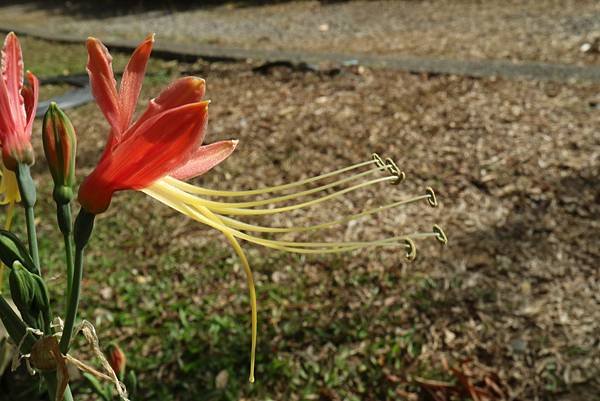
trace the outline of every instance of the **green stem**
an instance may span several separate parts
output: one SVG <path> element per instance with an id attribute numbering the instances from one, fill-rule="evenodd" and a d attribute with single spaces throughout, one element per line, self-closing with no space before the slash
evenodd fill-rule
<path id="1" fill-rule="evenodd" d="M 61 353 L 66 355 L 68 351 L 76 318 L 80 296 L 81 288 L 81 282 L 83 275 L 84 250 L 92 233 L 95 215 L 82 208 L 75 222 L 74 232 L 75 248 L 75 258 L 72 287 L 67 306 L 67 312 L 62 336 L 59 344 Z"/>
<path id="2" fill-rule="evenodd" d="M 70 234 L 64 234 L 64 239 L 66 259 L 67 273 L 67 287 L 66 296 L 67 300 L 70 299 L 70 295 L 72 290 L 74 272 L 73 249 L 73 242 L 72 238 Z"/>
<path id="3" fill-rule="evenodd" d="M 83 275 L 83 259 L 84 249 L 76 246 L 75 253 L 75 259 L 72 285 L 68 300 L 66 316 L 62 336 L 59 344 L 61 352 L 66 355 L 68 351 L 71 338 L 77 313 L 80 296 L 81 287 L 81 282 Z"/>
<path id="4" fill-rule="evenodd" d="M 71 208 L 69 203 L 64 203 L 62 204 L 57 201 L 57 219 L 60 230 L 63 235 L 65 250 L 67 273 L 67 285 L 66 296 L 67 302 L 70 297 L 72 286 L 74 270 L 73 253 L 72 225 L 72 217 Z"/>
<path id="5" fill-rule="evenodd" d="M 26 218 L 28 239 L 30 252 L 36 266 L 40 270 L 40 263 L 35 225 L 34 207 L 36 202 L 36 193 L 35 184 L 31 176 L 29 165 L 20 163 L 18 163 L 16 173 L 17 181 L 22 202 L 26 212 Z"/>
<path id="6" fill-rule="evenodd" d="M 25 207 L 26 213 L 26 219 L 28 240 L 30 252 L 33 259 L 35 265 L 41 273 L 40 265 L 40 261 L 37 241 L 37 237 L 35 225 L 35 218 L 34 211 L 33 207 Z"/>

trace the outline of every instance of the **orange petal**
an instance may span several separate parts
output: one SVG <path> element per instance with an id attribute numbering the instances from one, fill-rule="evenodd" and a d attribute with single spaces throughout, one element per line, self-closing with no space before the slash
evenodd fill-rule
<path id="1" fill-rule="evenodd" d="M 113 152 L 102 158 L 100 162 L 95 169 L 84 181 L 80 187 L 78 196 L 80 204 L 87 210 L 97 214 L 106 210 L 109 206 L 112 195 L 115 191 L 129 189 L 141 189 L 148 186 L 158 179 L 168 175 L 170 171 L 185 163 L 193 152 L 199 145 L 199 140 L 206 126 L 208 102 L 198 102 L 169 110 L 147 121 L 135 132 L 116 146 Z"/>
<path id="2" fill-rule="evenodd" d="M 23 64 L 22 53 L 19 41 L 16 35 L 12 31 L 6 36 L 2 52 L 2 77 L 6 86 L 8 96 L 9 106 L 12 111 L 13 118 L 20 128 L 25 126 L 25 116 L 22 111 L 23 99 L 21 95 L 21 90 L 23 86 Z"/>
<path id="3" fill-rule="evenodd" d="M 205 94 L 205 81 L 197 77 L 188 76 L 178 79 L 172 83 L 159 94 L 159 96 L 151 100 L 148 106 L 142 115 L 127 132 L 135 132 L 141 124 L 157 115 L 170 109 L 182 106 L 187 104 L 199 102 Z"/>
<path id="4" fill-rule="evenodd" d="M 23 87 L 22 93 L 24 100 L 27 119 L 26 132 L 31 136 L 33 122 L 35 118 L 36 111 L 38 102 L 39 90 L 39 81 L 36 76 L 32 73 L 28 71 L 27 74 L 27 78 L 29 83 L 29 87 Z"/>
<path id="5" fill-rule="evenodd" d="M 133 114 L 135 110 L 141 89 L 146 69 L 147 64 L 152 48 L 154 41 L 154 34 L 147 37 L 136 49 L 132 55 L 125 69 L 120 85 L 119 93 L 120 113 L 120 126 L 121 132 L 124 132 L 130 124 Z"/>
<path id="6" fill-rule="evenodd" d="M 114 141 L 118 142 L 121 133 L 120 124 L 120 115 L 117 91 L 111 63 L 112 63 L 112 58 L 104 45 L 97 39 L 90 37 L 86 42 L 88 53 L 88 58 L 87 69 L 90 79 L 91 89 L 98 105 L 111 126 L 115 136 L 114 138 L 109 139 L 109 144 Z"/>
<path id="7" fill-rule="evenodd" d="M 229 157 L 236 147 L 239 141 L 235 140 L 229 140 L 227 141 L 222 141 L 203 146 L 202 146 L 195 152 L 187 163 L 171 172 L 170 175 L 178 179 L 185 180 L 202 175 Z"/>
<path id="8" fill-rule="evenodd" d="M 8 136 L 14 134 L 17 129 L 15 123 L 6 85 L 5 80 L 0 78 L 0 145 L 5 144 Z"/>

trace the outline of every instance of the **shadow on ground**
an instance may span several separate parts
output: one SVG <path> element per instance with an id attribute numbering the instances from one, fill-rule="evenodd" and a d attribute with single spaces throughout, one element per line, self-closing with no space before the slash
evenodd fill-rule
<path id="1" fill-rule="evenodd" d="M 225 5 L 232 8 L 257 7 L 279 3 L 285 3 L 294 0 L 276 0 L 272 1 L 260 0 L 205 0 L 201 1 L 177 0 L 160 1 L 156 0 L 107 0 L 100 2 L 94 2 L 83 0 L 67 1 L 69 2 L 53 0 L 48 1 L 38 0 L 22 0 L 10 1 L 4 0 L 0 2 L 0 6 L 11 5 L 24 5 L 33 9 L 44 9 L 54 13 L 58 13 L 73 16 L 75 15 L 85 19 L 99 19 L 113 17 L 128 14 L 134 14 L 152 11 L 167 14 L 179 11 L 186 11 L 203 8 L 208 9 Z M 323 4 L 340 3 L 348 0 L 319 0 Z"/>

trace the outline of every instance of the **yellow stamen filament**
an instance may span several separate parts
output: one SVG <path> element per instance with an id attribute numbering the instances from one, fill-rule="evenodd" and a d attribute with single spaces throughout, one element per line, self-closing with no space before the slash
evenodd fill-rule
<path id="1" fill-rule="evenodd" d="M 220 216 L 229 226 L 243 230 L 259 232 L 274 233 L 306 232 L 308 231 L 319 230 L 342 224 L 373 214 L 381 212 L 385 210 L 412 203 L 425 199 L 429 199 L 429 195 L 423 195 L 404 200 L 395 202 L 374 208 L 355 214 L 350 215 L 340 219 L 315 225 L 300 227 L 267 227 L 245 223 L 229 217 L 224 216 Z"/>
<path id="2" fill-rule="evenodd" d="M 197 209 L 189 205 L 174 202 L 170 200 L 167 193 L 160 189 L 156 189 L 151 187 L 142 191 L 183 214 L 199 222 L 207 225 L 223 232 L 227 231 L 232 235 L 238 238 L 267 247 L 284 251 L 296 253 L 310 254 L 333 253 L 345 252 L 362 248 L 378 246 L 397 246 L 404 243 L 407 238 L 432 237 L 436 237 L 436 233 L 422 233 L 405 236 L 393 237 L 375 241 L 353 242 L 307 242 L 285 241 L 268 240 L 247 234 L 234 229 L 218 221 L 215 221 L 212 215 L 216 217 L 207 207 L 201 206 Z"/>
<path id="3" fill-rule="evenodd" d="M 234 208 L 235 207 L 243 208 L 259 206 L 278 203 L 300 197 L 309 195 L 323 191 L 327 189 L 335 187 L 350 181 L 355 180 L 380 171 L 380 169 L 376 168 L 371 170 L 324 185 L 306 190 L 286 195 L 266 199 L 262 200 L 242 202 L 217 202 L 221 205 Z M 386 177 L 386 181 L 393 178 L 394 177 Z M 214 202 L 208 200 L 206 202 Z"/>
<path id="4" fill-rule="evenodd" d="M 221 230 L 231 244 L 239 258 L 242 264 L 246 277 L 250 300 L 251 308 L 251 361 L 249 377 L 249 382 L 252 383 L 255 381 L 254 374 L 257 337 L 257 303 L 255 285 L 253 274 L 246 256 L 240 244 L 232 234 L 226 230 Z M 216 223 L 220 223 L 219 218 L 213 214 L 209 212 L 209 217 Z"/>
<path id="5" fill-rule="evenodd" d="M 165 177 L 162 180 L 178 187 L 178 188 L 190 193 L 204 195 L 226 197 L 235 197 L 257 195 L 281 191 L 315 182 L 324 179 L 363 167 L 376 163 L 376 160 L 370 160 L 317 176 L 282 185 L 267 187 L 261 189 L 240 191 L 233 191 L 215 190 L 201 187 L 186 183 L 171 177 Z"/>
<path id="6" fill-rule="evenodd" d="M 231 215 L 264 215 L 280 213 L 290 211 L 315 205 L 322 202 L 339 197 L 347 193 L 372 185 L 383 182 L 396 180 L 398 178 L 389 176 L 391 177 L 384 177 L 361 183 L 332 193 L 313 200 L 287 206 L 277 208 L 263 209 L 247 209 L 247 207 L 252 207 L 258 202 L 264 202 L 262 201 L 244 203 L 246 206 L 239 208 L 229 207 L 229 203 L 212 201 L 197 197 L 186 192 L 180 190 L 162 180 L 158 180 L 148 188 L 158 189 L 161 188 L 171 192 L 178 193 L 182 199 L 186 200 L 191 204 L 197 206 L 204 206 L 224 214 Z"/>
<path id="7" fill-rule="evenodd" d="M 264 238 L 247 233 L 297 233 L 321 230 L 400 206 L 425 200 L 433 207 L 437 206 L 434 191 L 428 187 L 424 195 L 416 196 L 369 209 L 328 222 L 300 227 L 268 227 L 244 222 L 227 216 L 257 216 L 288 212 L 317 205 L 354 191 L 384 182 L 399 183 L 404 179 L 404 174 L 390 158 L 385 161 L 374 154 L 374 159 L 328 173 L 287 184 L 246 191 L 227 191 L 215 190 L 194 186 L 171 177 L 164 177 L 142 191 L 177 211 L 203 224 L 221 231 L 232 245 L 242 264 L 246 277 L 250 297 L 252 332 L 250 382 L 254 382 L 254 373 L 257 332 L 257 305 L 254 279 L 249 263 L 238 240 L 242 240 L 282 251 L 305 254 L 340 253 L 371 247 L 403 247 L 406 251 L 406 257 L 411 260 L 417 255 L 414 240 L 434 237 L 443 244 L 448 240 L 439 226 L 434 226 L 432 232 L 423 232 L 370 241 L 310 242 L 277 240 Z M 213 197 L 242 197 L 281 192 L 310 184 L 364 167 L 373 165 L 377 167 L 321 185 L 265 199 L 252 200 L 241 202 L 222 202 L 206 199 L 198 195 Z M 390 176 L 372 179 L 339 189 L 313 199 L 278 207 L 271 207 L 275 204 L 319 193 L 368 176 L 378 172 L 387 172 Z M 268 206 L 262 209 L 258 206 Z"/>

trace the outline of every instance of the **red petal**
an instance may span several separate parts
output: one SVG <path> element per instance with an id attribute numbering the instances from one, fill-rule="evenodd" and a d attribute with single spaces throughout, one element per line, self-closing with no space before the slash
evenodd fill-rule
<path id="1" fill-rule="evenodd" d="M 146 187 L 156 180 L 166 175 L 171 171 L 189 160 L 191 154 L 198 146 L 207 122 L 207 114 L 208 102 L 198 102 L 170 110 L 149 121 L 139 131 L 131 134 L 130 138 L 122 142 L 107 161 L 110 165 L 106 173 L 115 183 L 115 190 L 124 189 L 140 189 Z"/>
<path id="2" fill-rule="evenodd" d="M 12 31 L 6 36 L 2 52 L 2 76 L 5 82 L 8 92 L 9 99 L 11 103 L 11 108 L 16 115 L 20 118 L 24 127 L 25 123 L 25 118 L 22 111 L 23 100 L 20 93 L 23 86 L 23 64 L 22 53 L 19 41 L 16 35 Z"/>
<path id="3" fill-rule="evenodd" d="M 125 69 L 120 85 L 119 95 L 120 109 L 120 126 L 121 132 L 124 132 L 129 126 L 137 104 L 143 81 L 147 64 L 152 48 L 154 41 L 154 35 L 149 35 L 137 48 L 132 55 Z"/>
<path id="4" fill-rule="evenodd" d="M 6 87 L 9 107 L 12 112 L 12 116 L 13 120 L 21 130 L 25 125 L 25 114 L 23 108 L 23 99 L 21 95 L 21 89 L 23 85 L 23 62 L 21 49 L 19 41 L 14 33 L 10 32 L 6 37 L 2 51 L 2 78 Z"/>
<path id="5" fill-rule="evenodd" d="M 4 144 L 8 136 L 13 134 L 17 130 L 16 128 L 14 119 L 6 86 L 4 79 L 0 79 L 0 144 Z"/>
<path id="6" fill-rule="evenodd" d="M 158 97 L 152 99 L 144 112 L 127 132 L 135 132 L 140 125 L 151 118 L 170 109 L 182 106 L 186 104 L 195 103 L 201 100 L 205 92 L 205 80 L 195 77 L 185 77 L 177 80 L 172 83 L 160 93 Z"/>
<path id="7" fill-rule="evenodd" d="M 235 149 L 238 143 L 238 140 L 229 140 L 227 141 L 222 141 L 203 146 L 196 150 L 187 163 L 171 172 L 170 175 L 178 179 L 184 180 L 199 176 L 205 173 L 226 159 Z"/>
<path id="8" fill-rule="evenodd" d="M 33 122 L 34 120 L 38 102 L 39 90 L 39 81 L 36 76 L 32 73 L 28 71 L 27 74 L 27 78 L 29 83 L 29 87 L 25 87 L 22 89 L 22 93 L 24 100 L 27 119 L 26 131 L 30 137 L 31 135 Z"/>
<path id="9" fill-rule="evenodd" d="M 87 69 L 90 79 L 91 89 L 98 105 L 111 126 L 115 137 L 109 138 L 109 145 L 112 145 L 115 141 L 118 142 L 121 133 L 119 121 L 120 121 L 120 115 L 117 91 L 111 63 L 113 59 L 104 45 L 97 39 L 90 37 L 87 41 L 88 58 Z"/>
<path id="10" fill-rule="evenodd" d="M 166 175 L 189 159 L 190 155 L 199 145 L 198 141 L 206 125 L 208 102 L 199 102 L 173 109 L 161 114 L 150 120 L 143 126 L 144 130 L 140 130 L 134 133 L 126 140 L 117 145 L 113 153 L 106 152 L 92 173 L 84 180 L 79 189 L 78 198 L 82 207 L 91 213 L 98 214 L 103 212 L 109 207 L 113 193 L 118 190 L 131 189 L 141 189 L 146 187 L 156 180 Z"/>

